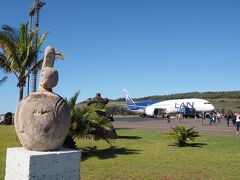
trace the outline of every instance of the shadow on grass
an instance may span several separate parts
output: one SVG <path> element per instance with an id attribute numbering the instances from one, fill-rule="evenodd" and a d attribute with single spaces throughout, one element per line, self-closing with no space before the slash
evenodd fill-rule
<path id="1" fill-rule="evenodd" d="M 116 130 L 128 130 L 133 128 L 113 128 Z"/>
<path id="2" fill-rule="evenodd" d="M 200 148 L 204 146 L 205 146 L 209 145 L 205 143 L 188 143 L 184 146 L 179 146 L 179 144 L 177 143 L 175 143 L 168 146 L 175 146 L 183 148 L 186 147 L 196 147 Z"/>
<path id="3" fill-rule="evenodd" d="M 118 136 L 118 139 L 141 139 L 143 137 L 135 136 Z"/>
<path id="4" fill-rule="evenodd" d="M 203 143 L 188 143 L 187 142 L 186 147 L 201 147 L 206 146 L 209 144 Z"/>
<path id="5" fill-rule="evenodd" d="M 119 155 L 126 155 L 139 154 L 140 150 L 130 149 L 124 148 L 120 148 L 112 146 L 112 147 L 105 149 L 98 150 L 96 146 L 92 147 L 87 147 L 83 149 L 82 150 L 82 156 L 81 160 L 84 161 L 88 159 L 89 158 L 94 157 L 98 157 L 99 159 L 103 159 L 116 158 L 118 154 Z"/>

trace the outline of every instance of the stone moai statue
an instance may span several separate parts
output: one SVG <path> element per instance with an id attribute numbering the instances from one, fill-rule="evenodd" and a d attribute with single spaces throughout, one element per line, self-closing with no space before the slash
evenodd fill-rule
<path id="1" fill-rule="evenodd" d="M 58 95 L 52 92 L 52 88 L 56 86 L 58 82 L 58 74 L 57 70 L 53 68 L 55 57 L 55 49 L 49 45 L 45 50 L 45 54 L 40 77 L 39 87 L 38 91 L 26 97 L 18 104 L 15 115 L 15 129 L 18 137 L 23 147 L 28 150 L 41 151 L 49 151 L 56 150 L 62 147 L 63 144 L 69 129 L 71 120 L 70 117 L 68 105 L 64 99 Z"/>

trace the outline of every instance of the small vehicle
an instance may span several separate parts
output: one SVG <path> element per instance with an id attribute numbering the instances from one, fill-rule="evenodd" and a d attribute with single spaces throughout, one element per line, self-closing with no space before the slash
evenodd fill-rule
<path id="1" fill-rule="evenodd" d="M 11 112 L 7 112 L 2 118 L 1 116 L 0 123 L 1 124 L 8 125 L 12 125 L 14 120 L 13 118 L 13 114 Z"/>
<path id="2" fill-rule="evenodd" d="M 179 114 L 180 112 L 183 116 L 184 117 L 195 117 L 196 115 L 196 113 L 195 108 L 183 107 L 179 109 Z"/>
<path id="3" fill-rule="evenodd" d="M 4 124 L 4 118 L 2 116 L 0 119 L 0 124 Z"/>

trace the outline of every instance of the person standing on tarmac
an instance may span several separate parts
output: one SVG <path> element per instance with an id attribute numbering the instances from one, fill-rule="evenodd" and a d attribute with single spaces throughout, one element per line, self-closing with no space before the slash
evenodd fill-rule
<path id="1" fill-rule="evenodd" d="M 236 113 L 236 124 L 237 130 L 237 134 L 239 134 L 240 120 L 240 112 Z"/>
<path id="2" fill-rule="evenodd" d="M 227 125 L 229 128 L 229 123 L 232 119 L 232 113 L 228 113 L 227 116 Z"/>
<path id="3" fill-rule="evenodd" d="M 234 126 L 236 126 L 236 115 L 238 114 L 233 112 L 232 115 L 232 119 L 231 119 Z"/>

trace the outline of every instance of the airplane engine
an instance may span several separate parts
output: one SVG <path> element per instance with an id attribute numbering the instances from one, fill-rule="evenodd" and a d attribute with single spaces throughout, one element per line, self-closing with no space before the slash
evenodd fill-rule
<path id="1" fill-rule="evenodd" d="M 158 109 L 154 107 L 148 106 L 146 109 L 146 115 L 150 116 L 154 116 L 158 115 Z"/>

